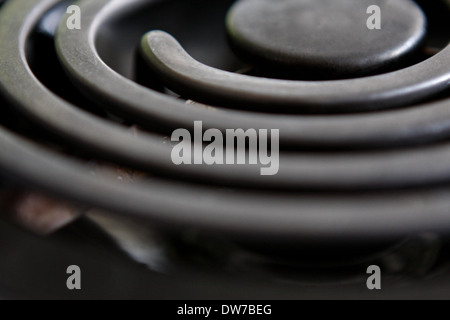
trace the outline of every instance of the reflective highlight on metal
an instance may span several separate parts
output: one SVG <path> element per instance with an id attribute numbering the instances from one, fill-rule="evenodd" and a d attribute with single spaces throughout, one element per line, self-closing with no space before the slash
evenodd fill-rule
<path id="1" fill-rule="evenodd" d="M 439 237 L 450 231 L 450 101 L 448 97 L 450 48 L 446 47 L 423 61 L 375 75 L 351 79 L 311 81 L 278 79 L 223 70 L 199 61 L 168 32 L 149 30 L 136 45 L 135 69 L 153 83 L 145 83 L 132 75 L 126 76 L 107 63 L 106 50 L 100 50 L 104 34 L 109 31 L 111 39 L 116 38 L 114 23 L 171 1 L 132 0 L 84 0 L 77 2 L 82 11 L 81 30 L 69 30 L 66 26 L 67 14 L 61 19 L 58 10 L 73 2 L 53 0 L 13 0 L 0 6 L 0 79 L 1 115 L 12 114 L 19 120 L 0 119 L 0 174 L 2 186 L 12 185 L 45 193 L 51 196 L 151 226 L 159 232 L 175 233 L 193 230 L 212 236 L 222 237 L 261 249 L 269 241 L 276 248 L 307 245 L 330 247 L 342 245 L 392 243 L 411 236 L 420 235 L 420 242 L 428 249 L 438 247 Z M 176 166 L 171 161 L 170 133 L 176 128 L 185 128 L 192 132 L 194 121 L 203 121 L 204 129 L 280 129 L 280 173 L 270 177 L 259 176 L 259 168 L 248 165 L 236 166 Z M 411 32 L 390 40 L 400 45 L 411 39 L 411 47 L 389 61 L 381 59 L 367 68 L 381 68 L 411 54 L 423 54 L 425 19 L 408 0 L 401 0 L 400 7 L 412 10 Z M 54 90 L 32 53 L 39 50 L 40 58 L 48 52 L 34 43 L 56 45 L 52 65 L 59 67 L 61 78 L 52 81 L 67 81 L 74 96 Z M 271 48 L 259 43 L 239 44 L 246 60 L 258 53 L 264 63 L 271 63 Z M 119 179 L 115 165 L 140 177 L 135 179 Z M 302 69 L 302 51 L 295 59 L 282 61 Z M 136 18 L 136 29 L 148 22 Z M 233 28 L 235 16 L 228 19 L 228 29 Z M 380 47 L 376 56 L 392 49 Z M 208 0 L 194 0 L 195 5 L 204 5 Z M 350 69 L 342 60 L 341 72 Z M 43 17 L 50 19 L 52 23 L 42 24 Z M 49 12 L 58 17 L 53 20 L 48 17 Z M 232 2 L 223 0 L 223 8 Z M 233 32 L 245 32 L 238 27 Z M 98 163 L 102 170 L 93 169 Z"/>

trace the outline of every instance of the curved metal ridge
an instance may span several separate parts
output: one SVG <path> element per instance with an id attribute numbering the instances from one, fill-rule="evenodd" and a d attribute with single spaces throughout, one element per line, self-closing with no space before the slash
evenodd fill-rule
<path id="1" fill-rule="evenodd" d="M 129 154 L 140 154 L 141 158 L 145 158 L 145 163 L 152 163 L 152 159 L 160 157 L 161 162 L 167 158 L 161 156 L 167 149 L 162 144 L 162 139 L 157 140 L 154 136 L 142 135 L 146 138 L 135 137 L 128 129 L 91 116 L 86 112 L 79 110 L 54 94 L 41 84 L 30 69 L 25 56 L 25 48 L 27 39 L 40 16 L 58 2 L 58 0 L 20 0 L 7 4 L 0 13 L 0 23 L 10 27 L 0 29 L 0 41 L 2 48 L 0 55 L 0 90 L 15 106 L 19 110 L 36 122 L 72 141 L 93 151 L 127 161 Z"/>
<path id="2" fill-rule="evenodd" d="M 100 26 L 107 22 L 109 18 L 120 13 L 128 3 L 115 0 L 98 0 L 96 1 L 83 1 L 79 3 L 84 13 L 81 30 L 67 30 L 63 21 L 57 33 L 56 42 L 59 58 L 73 80 L 95 100 L 99 100 L 111 111 L 124 115 L 150 129 L 155 126 L 164 127 L 167 131 L 179 128 L 190 129 L 194 121 L 203 121 L 205 129 L 214 128 L 224 131 L 231 128 L 280 129 L 280 144 L 292 146 L 316 146 L 366 148 L 385 146 L 412 144 L 419 142 L 443 139 L 450 136 L 450 109 L 447 102 L 430 103 L 412 108 L 374 114 L 363 114 L 339 116 L 309 116 L 265 114 L 235 110 L 208 109 L 193 105 L 187 105 L 176 99 L 143 87 L 123 77 L 107 66 L 98 54 L 95 47 L 95 40 Z M 143 5 L 152 2 L 142 0 L 134 2 Z"/>
<path id="3" fill-rule="evenodd" d="M 29 187 L 37 188 L 69 199 L 148 220 L 156 225 L 167 228 L 190 226 L 239 235 L 256 235 L 280 239 L 293 238 L 297 239 L 312 238 L 332 241 L 349 237 L 382 238 L 418 232 L 447 230 L 450 226 L 450 190 L 448 186 L 423 188 L 415 190 L 380 191 L 375 193 L 318 193 L 229 190 L 156 178 L 132 184 L 121 184 L 112 173 L 92 175 L 90 166 L 47 150 L 0 127 L 0 175 Z M 0 30 L 0 89 L 20 110 L 67 139 L 92 152 L 112 160 L 156 170 L 178 170 L 175 174 L 191 174 L 197 178 L 218 178 L 245 184 L 246 178 L 253 184 L 264 177 L 252 177 L 248 168 L 233 167 L 220 169 L 201 167 L 174 167 L 169 160 L 170 148 L 162 143 L 159 136 L 148 134 L 136 137 L 125 129 L 89 115 L 60 99 L 42 85 L 28 67 L 24 50 L 27 38 L 41 15 L 59 1 L 55 0 L 16 0 L 7 4 L 0 13 L 0 24 L 9 26 Z M 419 183 L 441 182 L 449 177 L 448 158 L 450 151 L 447 143 L 440 146 L 421 148 L 405 152 L 373 153 L 352 157 L 344 155 L 331 158 L 336 164 L 318 156 L 282 156 L 285 162 L 281 170 L 290 169 L 273 180 L 267 178 L 265 182 L 271 187 L 307 184 L 328 185 L 321 173 L 329 174 L 329 187 L 359 186 L 379 180 L 383 187 L 405 183 Z M 115 1 L 99 0 L 80 2 L 84 14 L 82 30 L 71 33 L 60 27 L 58 43 L 60 54 L 69 72 L 102 97 L 121 102 L 130 97 L 131 104 L 136 102 L 164 113 L 165 106 L 179 118 L 192 107 L 193 116 L 202 114 L 216 121 L 242 114 L 250 119 L 252 113 L 209 111 L 175 102 L 120 77 L 105 65 L 94 51 L 95 26 L 122 7 Z M 421 126 L 421 130 L 437 130 L 437 137 L 448 129 L 448 100 L 422 108 L 442 111 L 440 122 Z M 409 112 L 416 113 L 419 109 L 389 113 L 389 117 Z M 410 126 L 397 128 L 406 135 Z M 106 11 L 101 10 L 105 4 L 115 4 Z M 153 122 L 164 118 L 154 114 Z M 80 47 L 69 45 L 72 38 Z M 224 122 L 220 128 L 227 128 L 230 122 Z M 124 95 L 119 98 L 114 95 L 122 93 L 124 87 Z M 353 128 L 346 128 L 349 136 Z M 193 125 L 187 122 L 187 129 Z M 168 102 L 158 106 L 158 102 Z"/>
<path id="4" fill-rule="evenodd" d="M 0 144 L 3 151 L 0 155 L 0 174 L 19 183 L 53 193 L 69 199 L 146 219 L 161 227 L 170 228 L 188 226 L 213 230 L 234 234 L 284 238 L 303 239 L 310 237 L 336 240 L 360 236 L 377 238 L 403 235 L 416 232 L 433 231 L 439 232 L 450 228 L 450 188 L 444 188 L 409 192 L 379 193 L 372 195 L 339 195 L 317 196 L 305 194 L 289 194 L 242 192 L 236 193 L 154 179 L 144 183 L 125 184 L 117 181 L 113 172 L 93 176 L 89 167 L 38 147 L 0 128 Z"/>
<path id="5" fill-rule="evenodd" d="M 127 129 L 93 117 L 60 99 L 40 84 L 29 69 L 24 54 L 24 42 L 34 22 L 27 19 L 25 26 L 14 28 L 21 31 L 20 37 L 10 33 L 4 34 L 0 33 L 0 42 L 9 44 L 2 53 L 8 57 L 9 65 L 4 67 L 0 73 L 0 88 L 4 90 L 22 111 L 37 121 L 93 154 L 156 173 L 188 179 L 193 179 L 213 184 L 247 187 L 295 189 L 301 188 L 324 189 L 376 189 L 417 186 L 447 182 L 450 178 L 450 163 L 446 160 L 449 154 L 449 146 L 445 144 L 437 147 L 422 147 L 409 152 L 398 151 L 382 152 L 370 152 L 349 156 L 344 153 L 328 155 L 312 154 L 293 154 L 281 153 L 280 158 L 280 172 L 269 179 L 259 175 L 259 166 L 209 166 L 205 165 L 187 166 L 175 166 L 171 160 L 171 146 L 163 143 L 163 137 L 156 135 L 143 133 L 136 137 Z M 24 39 L 21 44 L 15 43 L 16 38 Z M 15 83 L 23 83 L 22 87 L 17 87 Z M 16 21 L 23 21 L 20 16 Z M 38 101 L 33 97 L 39 97 Z M 27 88 L 24 93 L 23 87 Z"/>
<path id="6" fill-rule="evenodd" d="M 144 38 L 141 44 L 148 63 L 165 81 L 171 89 L 185 93 L 189 92 L 191 97 L 201 102 L 205 101 L 211 103 L 224 103 L 231 106 L 247 106 L 259 111 L 286 112 L 319 112 L 330 113 L 377 110 L 408 104 L 426 98 L 443 91 L 450 86 L 450 45 L 438 54 L 419 64 L 402 70 L 375 76 L 357 79 L 326 81 L 298 81 L 261 78 L 224 71 L 209 67 L 193 59 L 171 35 L 161 31 L 151 31 Z"/>

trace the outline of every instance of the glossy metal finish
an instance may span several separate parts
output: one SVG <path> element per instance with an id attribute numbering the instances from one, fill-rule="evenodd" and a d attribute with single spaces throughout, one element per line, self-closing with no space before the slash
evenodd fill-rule
<path id="1" fill-rule="evenodd" d="M 190 92 L 194 99 L 198 101 L 245 108 L 249 108 L 259 111 L 305 113 L 332 113 L 377 110 L 385 109 L 412 103 L 441 92 L 448 88 L 450 83 L 450 46 L 435 56 L 417 65 L 402 70 L 366 78 L 330 81 L 294 81 L 260 78 L 218 70 L 199 63 L 190 57 L 182 48 L 176 40 L 166 33 L 158 31 L 154 31 L 147 34 L 142 43 L 143 50 L 149 64 L 161 77 L 169 87 L 182 93 Z"/>
<path id="2" fill-rule="evenodd" d="M 257 236 L 279 239 L 317 239 L 333 241 L 355 238 L 383 238 L 427 231 L 440 232 L 449 229 L 450 191 L 447 187 L 424 190 L 389 192 L 379 192 L 375 194 L 313 195 L 307 193 L 285 194 L 249 191 L 231 192 L 203 187 L 153 179 L 143 183 L 125 184 L 118 182 L 112 173 L 92 175 L 89 167 L 62 156 L 54 154 L 29 143 L 18 137 L 2 130 L 0 138 L 0 144 L 3 151 L 0 155 L 1 174 L 11 180 L 73 200 L 137 217 L 151 222 L 156 226 L 167 228 L 192 227 L 248 237 Z"/>
<path id="3" fill-rule="evenodd" d="M 207 186 L 157 178 L 129 185 L 118 182 L 112 173 L 93 175 L 89 166 L 29 142 L 1 128 L 0 142 L 2 150 L 0 157 L 1 174 L 10 180 L 52 193 L 68 199 L 144 219 L 164 228 L 191 227 L 248 237 L 256 235 L 278 239 L 317 239 L 334 241 L 346 238 L 384 238 L 417 232 L 446 230 L 450 225 L 447 215 L 450 209 L 449 190 L 446 186 L 402 191 L 380 191 L 376 193 L 314 193 L 305 192 L 285 193 L 251 190 L 228 191 Z M 18 0 L 6 7 L 0 14 L 0 24 L 9 23 L 9 30 L 17 30 L 18 34 L 0 30 L 0 43 L 4 49 L 1 53 L 0 60 L 9 62 L 2 65 L 0 76 L 0 91 L 9 97 L 16 107 L 77 145 L 111 159 L 160 169 L 168 162 L 168 148 L 161 146 L 153 135 L 136 137 L 118 126 L 96 118 L 59 99 L 35 78 L 27 65 L 24 48 L 28 36 L 37 19 L 57 1 L 51 0 L 36 1 Z M 309 159 L 303 156 L 291 162 L 297 167 L 266 183 L 275 187 L 280 183 L 309 184 L 327 187 L 325 178 L 329 179 L 331 187 L 339 189 L 363 181 L 373 183 L 380 174 L 386 175 L 381 180 L 383 187 L 401 184 L 408 180 L 418 182 L 440 181 L 447 171 L 446 160 L 448 152 L 445 146 L 434 149 L 420 149 L 424 157 L 412 160 L 418 168 L 410 171 L 410 160 L 420 152 L 398 154 L 400 161 L 387 161 L 382 158 L 390 155 L 382 153 L 377 161 L 393 170 L 383 174 L 384 166 L 374 171 L 367 170 L 373 165 L 367 158 L 361 159 L 345 156 L 335 164 L 324 164 L 317 158 Z M 164 106 L 180 109 L 181 104 L 126 80 L 105 66 L 96 54 L 92 39 L 92 31 L 100 20 L 122 8 L 116 1 L 81 2 L 82 9 L 98 17 L 92 20 L 85 18 L 82 32 L 69 33 L 61 27 L 58 40 L 60 54 L 68 71 L 91 91 L 115 101 L 116 106 L 126 101 L 122 107 L 150 105 L 165 110 Z M 245 172 L 237 170 L 235 174 L 225 171 L 238 184 L 245 180 Z M 441 102 L 428 107 L 445 109 L 447 102 Z M 434 168 L 424 168 L 430 161 L 427 157 L 436 159 Z M 308 177 L 308 173 L 322 170 L 326 173 L 323 177 L 319 174 Z M 219 113 L 210 112 L 209 117 L 221 120 Z M 124 89 L 132 91 L 119 97 Z M 210 178 L 217 174 L 221 174 L 219 170 L 211 173 Z M 305 177 L 295 181 L 291 177 Z M 70 50 L 78 45 L 78 50 Z M 185 168 L 181 170 L 199 170 Z"/>
<path id="4" fill-rule="evenodd" d="M 103 31 L 115 34 L 114 21 L 125 16 L 134 21 L 134 13 L 143 9 L 152 10 L 157 1 L 90 0 L 78 2 L 83 12 L 82 30 L 68 31 L 62 18 L 57 37 L 53 39 L 53 24 L 47 29 L 42 27 L 48 16 L 53 15 L 57 0 L 15 0 L 7 3 L 0 12 L 0 96 L 6 100 L 0 107 L 19 111 L 26 126 L 32 123 L 46 130 L 47 136 L 35 136 L 19 128 L 9 127 L 7 119 L 0 119 L 0 188 L 16 185 L 99 210 L 121 221 L 132 219 L 144 228 L 182 237 L 193 230 L 212 239 L 222 238 L 273 258 L 286 255 L 301 255 L 299 264 L 289 265 L 290 269 L 299 267 L 299 273 L 316 263 L 333 273 L 337 265 L 356 267 L 358 275 L 368 261 L 385 262 L 394 274 L 383 276 L 383 293 L 388 297 L 414 297 L 415 292 L 446 297 L 448 265 L 440 264 L 439 274 L 431 269 L 437 258 L 447 254 L 440 242 L 450 229 L 450 146 L 450 103 L 446 94 L 407 108 L 356 115 L 287 115 L 240 111 L 196 104 L 189 104 L 126 79 L 106 63 L 105 50 L 98 52 Z M 89 269 L 89 276 L 83 279 L 83 297 L 192 298 L 231 297 L 280 298 L 324 297 L 323 288 L 313 289 L 308 286 L 253 282 L 235 277 L 230 281 L 218 276 L 207 278 L 203 273 L 163 278 L 147 270 L 142 270 L 128 260 L 109 256 L 111 251 L 72 247 L 54 238 L 36 238 L 14 229 L 0 221 L 0 275 L 0 290 L 14 286 L 20 296 L 42 296 L 42 282 L 47 297 L 73 297 L 66 289 L 61 292 L 65 274 L 47 272 L 71 264 L 74 259 Z M 247 166 L 173 166 L 170 157 L 171 147 L 166 135 L 179 126 L 191 130 L 194 120 L 204 120 L 204 128 L 280 129 L 282 146 L 280 174 L 272 177 L 260 177 L 258 168 Z M 47 45 L 53 50 L 54 40 L 64 69 L 78 88 L 72 87 L 62 71 L 54 81 L 60 80 L 77 94 L 84 93 L 87 99 L 69 100 L 45 81 L 45 68 L 38 69 L 34 54 Z M 329 297 L 375 297 L 376 293 L 361 290 L 362 283 L 345 281 L 325 288 Z M 144 38 L 144 46 L 171 54 L 176 51 L 187 59 L 178 61 L 182 66 L 191 59 L 177 43 L 164 33 L 161 44 L 172 43 L 173 47 L 153 46 Z M 421 241 L 405 248 L 408 253 L 414 252 L 413 263 L 398 255 L 398 239 L 419 233 Z M 402 279 L 412 265 L 412 269 L 426 272 L 427 278 L 410 285 Z M 413 72 L 438 61 L 448 55 L 448 48 L 429 60 L 398 72 Z M 304 258 L 302 249 L 311 246 L 322 251 L 326 262 Z M 137 179 L 118 179 L 117 165 L 127 165 L 124 171 L 136 173 Z M 153 69 L 144 66 L 141 70 L 158 80 Z M 361 246 L 365 254 L 353 256 L 352 248 Z M 50 56 L 47 68 L 60 67 Z M 438 92 L 449 84 L 436 81 Z M 34 43 L 36 34 L 44 37 L 46 41 Z M 100 160 L 113 164 L 111 170 L 105 168 Z M 110 275 L 121 275 L 112 284 Z M 399 260 L 407 270 L 398 271 Z M 380 76 L 397 76 L 396 72 Z M 143 126 L 130 128 L 135 122 Z M 396 287 L 400 276 L 402 287 Z M 391 259 L 384 260 L 388 251 Z M 32 272 L 25 267 L 34 265 Z M 118 286 L 125 291 L 117 293 Z"/>
<path id="5" fill-rule="evenodd" d="M 412 144 L 420 142 L 447 138 L 450 134 L 450 123 L 447 119 L 450 112 L 447 101 L 422 105 L 408 109 L 360 115 L 349 115 L 337 117 L 325 116 L 270 115 L 259 113 L 230 110 L 204 108 L 194 105 L 185 104 L 177 99 L 143 87 L 125 78 L 107 66 L 102 60 L 93 44 L 102 26 L 108 23 L 108 18 L 122 11 L 127 4 L 121 1 L 100 0 L 93 2 L 85 1 L 81 3 L 84 12 L 95 19 L 86 18 L 82 22 L 82 29 L 72 32 L 63 27 L 59 30 L 56 41 L 61 61 L 72 78 L 92 99 L 102 102 L 103 106 L 112 112 L 116 112 L 152 130 L 156 128 L 165 132 L 178 128 L 190 129 L 194 121 L 203 121 L 205 128 L 216 128 L 224 132 L 227 128 L 258 129 L 280 128 L 280 144 L 290 146 L 322 146 L 360 148 Z M 449 84 L 440 78 L 439 84 L 434 90 L 441 90 Z M 152 2 L 138 1 L 132 3 L 144 5 Z M 192 74 L 188 74 L 188 80 L 183 83 L 192 81 Z M 248 90 L 248 86 L 237 90 Z M 380 81 L 374 84 L 383 86 Z M 208 88 L 215 85 L 208 83 Z M 83 55 L 75 54 L 82 51 Z M 445 64 L 439 72 L 445 69 Z"/>
<path id="6" fill-rule="evenodd" d="M 170 157 L 171 147 L 165 143 L 162 136 L 144 133 L 134 136 L 129 130 L 92 116 L 65 102 L 44 88 L 27 68 L 26 62 L 17 60 L 20 56 L 14 49 L 16 56 L 8 58 L 17 62 L 14 73 L 4 74 L 3 85 L 19 108 L 36 121 L 57 132 L 66 139 L 92 154 L 128 165 L 135 166 L 160 175 L 170 176 L 220 185 L 269 189 L 307 189 L 330 190 L 363 189 L 367 190 L 417 186 L 442 183 L 450 180 L 450 164 L 445 160 L 450 151 L 447 145 L 436 147 L 422 147 L 412 151 L 366 152 L 349 157 L 344 153 L 327 154 L 309 153 L 282 153 L 279 174 L 269 178 L 259 175 L 259 166 L 177 166 L 173 165 Z M 118 78 L 127 88 L 127 84 L 151 94 L 148 90 L 116 75 L 110 79 Z M 99 81 L 104 89 L 116 85 L 106 78 Z M 14 83 L 24 83 L 30 89 L 25 93 Z M 39 106 L 30 102 L 35 95 L 39 96 L 42 102 Z M 78 58 L 71 60 L 74 67 L 80 66 L 83 61 Z M 67 48 L 68 52 L 76 52 L 72 46 L 65 42 L 63 48 Z M 16 36 L 9 33 L 8 42 L 12 44 Z M 83 70 L 91 73 L 93 67 L 89 64 Z M 90 82 L 93 77 L 85 74 L 85 80 Z M 117 92 L 112 90 L 108 92 L 114 96 Z M 285 132 L 281 128 L 281 137 Z M 136 97 L 129 102 L 136 102 Z"/>

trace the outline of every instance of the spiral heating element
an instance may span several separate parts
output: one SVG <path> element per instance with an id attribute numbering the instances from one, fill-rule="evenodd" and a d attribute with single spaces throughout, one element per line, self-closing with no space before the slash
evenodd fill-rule
<path id="1" fill-rule="evenodd" d="M 10 0 L 0 1 L 0 116 L 0 296 L 70 296 L 60 285 L 56 267 L 76 263 L 92 269 L 81 294 L 87 297 L 278 297 L 368 297 L 377 293 L 365 291 L 367 266 L 379 265 L 383 271 L 384 295 L 398 297 L 426 293 L 441 296 L 448 292 L 450 273 L 448 239 L 450 228 L 450 48 L 448 42 L 450 1 L 320 0 L 179 0 Z M 203 131 L 211 129 L 224 134 L 229 130 L 279 130 L 279 170 L 274 175 L 261 175 L 258 165 L 175 164 L 172 160 L 175 129 L 186 129 L 194 136 L 194 124 L 201 122 Z M 373 31 L 365 25 L 371 4 L 381 7 L 381 28 Z M 80 10 L 80 27 L 68 28 L 74 13 L 67 9 L 74 5 Z"/>

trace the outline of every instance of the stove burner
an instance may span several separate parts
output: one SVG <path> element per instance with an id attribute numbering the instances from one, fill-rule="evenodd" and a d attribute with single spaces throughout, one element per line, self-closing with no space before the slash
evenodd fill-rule
<path id="1" fill-rule="evenodd" d="M 366 0 L 361 1 L 305 0 L 262 1 L 258 0 L 245 0 L 236 2 L 229 14 L 227 20 L 228 31 L 233 45 L 244 59 L 261 67 L 284 68 L 301 74 L 308 70 L 330 76 L 367 75 L 393 64 L 398 64 L 400 60 L 418 48 L 424 38 L 426 26 L 426 19 L 422 11 L 415 2 L 408 0 L 389 2 Z M 379 4 L 382 9 L 382 28 L 375 32 L 366 27 L 368 16 L 360 13 L 366 13 L 369 7 Z"/>
<path id="2" fill-rule="evenodd" d="M 398 71 L 366 78 L 336 81 L 318 82 L 292 81 L 258 78 L 213 69 L 195 61 L 185 52 L 175 40 L 166 34 L 159 31 L 153 31 L 148 34 L 142 45 L 148 62 L 171 89 L 178 90 L 184 94 L 189 93 L 199 101 L 224 105 L 245 107 L 259 111 L 305 113 L 325 113 L 356 112 L 385 109 L 417 101 L 447 89 L 450 77 L 450 70 L 444 66 L 448 65 L 450 48 L 445 49 L 437 55 L 418 65 Z"/>
<path id="3" fill-rule="evenodd" d="M 308 19 L 302 19 L 302 32 L 311 36 L 298 37 L 289 26 L 303 5 L 309 4 L 315 13 L 327 3 L 338 15 L 324 24 L 345 22 L 335 1 L 238 1 L 224 0 L 218 1 L 84 0 L 75 3 L 81 8 L 81 30 L 69 30 L 66 25 L 69 14 L 63 15 L 72 1 L 48 0 L 10 0 L 0 8 L 0 98 L 5 100 L 0 111 L 0 174 L 5 187 L 16 185 L 113 215 L 121 232 L 110 232 L 104 219 L 95 219 L 91 210 L 84 210 L 87 220 L 94 221 L 123 248 L 130 248 L 122 234 L 147 227 L 166 241 L 164 246 L 155 248 L 134 235 L 134 245 L 177 254 L 164 260 L 175 269 L 179 265 L 203 268 L 202 260 L 214 270 L 221 268 L 242 274 L 270 274 L 272 278 L 307 283 L 313 267 L 321 269 L 318 282 L 353 284 L 363 278 L 356 270 L 368 263 L 381 263 L 392 275 L 433 273 L 437 265 L 447 271 L 445 244 L 450 225 L 450 145 L 450 102 L 448 98 L 450 47 L 430 45 L 448 42 L 448 35 L 435 32 L 433 19 L 443 22 L 427 9 L 424 16 L 416 3 L 406 0 L 390 3 L 385 28 L 375 31 L 339 28 L 320 35 Z M 269 178 L 259 175 L 259 169 L 251 166 L 175 166 L 171 161 L 170 132 L 181 127 L 192 131 L 194 121 L 202 121 L 205 129 L 280 129 L 280 173 Z M 156 17 L 166 14 L 180 15 L 179 8 L 190 9 L 193 16 L 208 12 L 211 18 L 182 20 L 191 28 Z M 304 80 L 298 70 L 309 69 L 319 73 L 322 81 Z M 239 61 L 226 46 L 226 27 L 231 46 L 248 64 Z M 319 50 L 313 38 L 330 42 L 329 50 Z M 357 2 L 344 11 L 354 15 L 366 1 Z M 136 260 L 139 249 L 123 249 Z M 269 9 L 276 11 L 268 20 L 263 18 Z M 287 19 L 276 18 L 285 11 Z M 428 34 L 424 33 L 427 22 L 430 26 Z M 283 23 L 273 25 L 271 18 Z M 227 25 L 223 22 L 228 11 Z"/>

